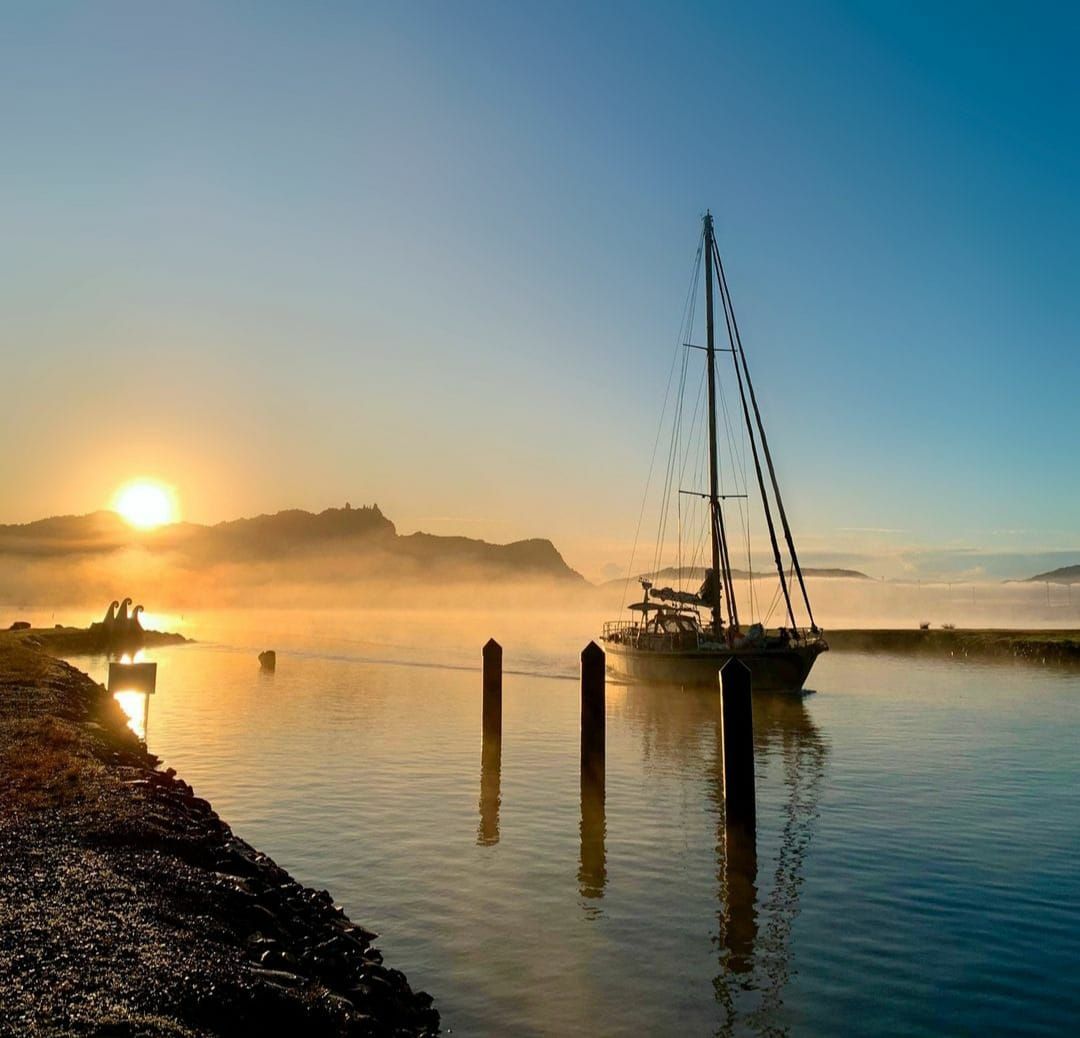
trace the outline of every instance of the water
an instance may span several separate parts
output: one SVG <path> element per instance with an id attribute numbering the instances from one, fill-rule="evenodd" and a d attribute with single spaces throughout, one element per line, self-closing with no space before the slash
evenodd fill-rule
<path id="1" fill-rule="evenodd" d="M 572 617 L 542 645 L 534 623 L 483 618 L 468 632 L 423 619 L 326 614 L 313 621 L 259 620 L 260 642 L 245 617 L 206 619 L 196 633 L 221 641 L 153 651 L 160 673 L 149 713 L 149 745 L 206 796 L 237 831 L 309 885 L 328 888 L 353 918 L 379 931 L 386 959 L 435 996 L 447 1031 L 462 1034 L 815 1034 L 1068 1033 L 1080 1028 L 1080 833 L 1079 673 L 1026 666 L 828 654 L 816 664 L 808 697 L 755 700 L 758 773 L 757 847 L 723 832 L 716 695 L 609 686 L 607 778 L 604 794 L 580 781 L 575 655 L 583 638 Z M 507 671 L 501 760 L 481 768 L 479 646 L 501 621 Z M 278 673 L 260 674 L 254 652 L 277 647 Z M 104 660 L 75 660 L 101 679 Z"/>

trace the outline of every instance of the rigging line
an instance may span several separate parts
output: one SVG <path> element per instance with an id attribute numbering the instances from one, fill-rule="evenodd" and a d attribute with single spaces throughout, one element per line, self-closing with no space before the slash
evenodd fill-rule
<path id="1" fill-rule="evenodd" d="M 779 605 L 780 591 L 779 583 L 774 589 L 768 610 L 762 620 L 763 626 L 767 628 L 769 622 L 778 603 Z"/>
<path id="2" fill-rule="evenodd" d="M 673 377 L 679 353 L 678 344 L 673 355 L 663 402 L 660 421 L 654 443 L 645 487 L 625 582 L 622 597 L 621 608 L 625 607 L 628 588 L 632 578 L 634 562 L 653 472 L 660 438 L 663 428 L 663 416 L 666 412 Z M 683 310 L 683 324 L 692 299 L 696 296 L 696 286 L 700 272 L 702 256 L 702 245 L 699 244 L 687 297 Z M 678 343 L 684 342 L 681 327 Z"/>
<path id="3" fill-rule="evenodd" d="M 792 626 L 796 626 L 794 613 L 784 574 L 784 570 L 762 471 L 741 372 L 739 367 L 729 299 L 726 289 L 726 281 L 721 281 L 721 295 L 729 339 L 732 347 L 739 390 L 758 482 L 760 490 L 776 566 Z M 719 261 L 719 253 L 714 240 L 713 245 L 714 258 Z"/>
<path id="4" fill-rule="evenodd" d="M 685 382 L 688 365 L 689 350 L 683 350 L 679 387 L 676 397 L 673 415 L 671 440 L 669 444 L 668 459 L 665 474 L 665 482 L 661 500 L 661 513 L 654 553 L 653 572 L 657 572 L 661 568 L 663 552 L 666 545 L 667 525 L 670 509 L 671 488 L 678 451 L 685 397 Z M 680 331 L 686 333 L 684 338 L 692 338 L 694 316 L 696 312 L 696 290 L 684 308 L 684 323 Z M 696 289 L 696 277 L 694 287 Z"/>
<path id="5" fill-rule="evenodd" d="M 692 446 L 695 441 L 695 435 L 705 381 L 705 376 L 703 371 L 699 387 L 697 397 L 689 431 L 685 440 L 686 445 L 679 474 L 679 483 L 680 487 L 685 485 L 686 466 L 691 456 Z M 688 515 L 692 515 L 698 504 L 697 500 L 692 500 L 688 507 Z M 680 527 L 680 541 L 679 550 L 681 571 L 682 545 L 682 527 Z M 680 493 L 680 516 L 681 514 L 681 500 L 682 496 Z M 680 588 L 682 585 L 682 579 L 680 575 Z M 697 483 L 693 485 L 701 485 Z"/>
<path id="6" fill-rule="evenodd" d="M 690 428 L 686 441 L 687 446 L 684 454 L 679 476 L 680 485 L 685 485 L 686 466 L 691 456 L 691 446 L 695 440 L 695 434 L 697 427 L 697 422 L 701 409 L 705 385 L 705 372 L 703 371 L 700 381 Z M 700 463 L 701 454 L 699 449 L 698 458 Z M 695 482 L 695 486 L 701 484 Z"/>
<path id="7" fill-rule="evenodd" d="M 739 628 L 734 583 L 731 565 L 730 548 L 726 537 L 722 537 L 720 546 L 725 577 L 726 591 L 729 604 L 729 616 L 735 629 Z M 730 452 L 730 423 L 727 419 L 726 401 L 723 392 L 722 383 L 717 379 L 716 384 L 717 395 L 720 400 L 722 412 L 725 418 L 725 425 L 728 431 L 729 454 Z M 718 451 L 717 460 L 717 468 L 721 491 L 723 488 L 722 453 Z M 724 498 L 723 497 L 715 504 L 718 512 L 724 507 Z M 721 513 L 719 524 L 720 529 L 723 529 L 723 517 Z"/>
<path id="8" fill-rule="evenodd" d="M 702 513 L 696 524 L 689 518 L 687 522 L 688 527 L 696 526 L 700 528 L 700 533 L 696 539 L 694 552 L 686 566 L 685 573 L 692 577 L 698 562 L 699 555 L 702 551 L 707 519 L 707 515 Z M 700 507 L 699 499 L 691 498 L 692 506 L 689 514 L 693 517 Z M 686 576 L 680 575 L 680 579 L 685 580 Z"/>
<path id="9" fill-rule="evenodd" d="M 736 491 L 747 492 L 745 476 L 745 459 L 743 470 L 743 481 L 741 487 L 737 478 L 738 468 L 736 460 L 734 444 L 735 438 L 730 415 L 722 383 L 718 381 L 717 386 L 727 437 L 728 451 L 732 469 L 732 476 Z M 741 527 L 749 550 L 750 535 L 748 509 L 742 500 L 736 499 Z M 752 582 L 748 588 L 748 599 L 752 616 L 755 610 L 754 603 L 754 590 Z"/>
<path id="10" fill-rule="evenodd" d="M 735 335 L 732 347 L 737 350 L 744 369 L 757 424 L 760 432 L 763 448 L 785 537 L 810 621 L 812 632 L 817 630 L 813 615 L 807 590 L 784 507 L 776 474 L 763 424 L 732 306 L 731 317 Z M 714 251 L 717 263 L 722 296 L 728 296 L 725 272 L 714 242 Z"/>
<path id="11" fill-rule="evenodd" d="M 753 571 L 751 555 L 751 537 L 749 507 L 743 500 L 737 500 L 738 512 L 746 543 L 748 582 L 747 595 L 750 606 L 751 622 L 756 619 L 755 589 L 753 583 Z M 739 466 L 737 462 L 734 444 L 735 438 L 731 425 L 730 415 L 726 403 L 726 398 L 721 390 L 724 419 L 728 435 L 729 456 L 734 477 L 738 472 Z M 740 450 L 738 455 L 742 465 L 742 484 L 735 478 L 736 488 L 748 494 L 746 478 L 745 452 Z"/>
<path id="12" fill-rule="evenodd" d="M 746 524 L 747 561 L 748 567 L 748 592 L 751 608 L 752 620 L 756 619 L 757 612 L 751 546 L 751 537 L 750 533 L 748 509 L 747 508 Z"/>
<path id="13" fill-rule="evenodd" d="M 682 495 L 678 495 L 677 507 L 678 513 L 678 531 L 677 554 L 677 562 L 678 572 L 681 573 L 682 569 L 682 551 L 683 529 L 682 506 Z"/>
<path id="14" fill-rule="evenodd" d="M 742 440 L 735 436 L 731 418 L 731 410 L 727 405 L 722 383 L 717 383 L 727 437 L 729 458 L 731 462 L 732 473 L 736 489 L 748 494 L 748 484 L 746 472 L 746 453 L 742 446 Z M 752 623 L 755 618 L 758 610 L 753 578 L 750 518 L 748 501 L 736 499 L 740 524 L 745 539 L 748 564 L 747 568 L 748 580 L 747 595 L 750 606 Z M 741 484 L 738 478 L 741 468 Z"/>
<path id="15" fill-rule="evenodd" d="M 687 354 L 684 353 L 679 389 L 673 418 L 672 437 L 669 449 L 662 503 L 661 520 L 654 557 L 653 571 L 658 572 L 662 565 L 662 556 L 666 540 L 667 524 L 670 507 L 671 489 L 674 478 L 674 470 L 677 457 L 680 427 L 681 423 L 687 365 Z"/>
<path id="16" fill-rule="evenodd" d="M 685 467 L 686 459 L 691 453 L 697 418 L 697 411 L 700 403 L 700 399 L 695 402 L 695 409 L 691 419 L 691 427 L 685 442 L 683 461 L 680 470 L 680 481 Z M 697 294 L 695 293 L 692 303 L 691 312 L 688 328 L 688 339 L 693 339 L 694 324 L 696 316 Z M 681 561 L 682 551 L 682 529 L 680 528 L 679 554 Z M 690 350 L 686 349 L 686 364 L 689 365 Z M 678 585 L 682 587 L 681 577 Z M 680 560 L 680 571 L 682 564 Z"/>

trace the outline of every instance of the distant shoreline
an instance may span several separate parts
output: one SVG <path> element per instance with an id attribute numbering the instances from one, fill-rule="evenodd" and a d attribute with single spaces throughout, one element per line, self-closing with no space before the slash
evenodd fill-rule
<path id="1" fill-rule="evenodd" d="M 58 625 L 52 628 L 34 628 L 4 632 L 7 637 L 12 638 L 29 648 L 38 649 L 55 656 L 74 655 L 92 655 L 116 652 L 119 646 L 109 644 L 97 630 Z M 130 643 L 132 649 L 157 647 L 189 643 L 193 640 L 176 633 L 143 630 L 137 640 Z"/>
<path id="2" fill-rule="evenodd" d="M 826 630 L 826 637 L 831 650 L 842 652 L 858 652 L 925 655 L 968 658 L 1011 658 L 1043 663 L 1080 663 L 1080 630 L 933 629 L 928 630 L 912 629 L 859 629 Z"/>

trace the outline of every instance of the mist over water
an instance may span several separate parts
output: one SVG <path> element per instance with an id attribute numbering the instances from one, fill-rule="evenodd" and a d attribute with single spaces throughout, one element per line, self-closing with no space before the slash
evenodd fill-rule
<path id="1" fill-rule="evenodd" d="M 146 606 L 145 627 L 178 632 L 201 640 L 219 641 L 231 631 L 252 631 L 252 616 L 260 616 L 264 640 L 276 639 L 282 646 L 338 643 L 341 652 L 372 652 L 383 657 L 394 645 L 445 662 L 492 637 L 505 642 L 508 652 L 571 658 L 601 631 L 603 621 L 629 618 L 624 605 L 641 598 L 641 587 L 634 581 L 597 586 L 549 581 L 477 580 L 466 571 L 440 582 L 386 580 L 330 560 L 258 565 L 230 564 L 190 577 L 187 572 L 145 567 L 145 557 L 115 561 L 48 562 L 4 568 L 0 576 L 0 600 L 11 619 L 83 625 L 101 618 L 109 601 L 129 595 Z M 851 628 L 916 628 L 922 623 L 978 628 L 1065 629 L 1080 627 L 1080 587 L 1027 582 L 909 583 L 842 578 L 817 578 L 808 581 L 815 618 L 824 631 Z M 735 580 L 743 624 L 763 619 L 770 626 L 787 625 L 777 580 L 762 578 L 749 581 Z M 801 627 L 808 624 L 796 598 L 796 615 Z M 423 640 L 409 632 L 424 630 Z M 245 608 L 258 601 L 259 611 Z"/>

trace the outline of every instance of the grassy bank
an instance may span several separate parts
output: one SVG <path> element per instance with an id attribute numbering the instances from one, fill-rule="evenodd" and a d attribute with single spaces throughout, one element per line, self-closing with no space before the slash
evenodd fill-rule
<path id="1" fill-rule="evenodd" d="M 243 841 L 172 770 L 164 770 L 128 728 L 116 702 L 84 673 L 42 652 L 42 644 L 61 636 L 23 631 L 0 635 L 0 1034 L 29 1035 L 97 1034 L 155 1036 L 264 1034 L 345 1035 L 427 1035 L 438 1031 L 438 1017 L 427 994 L 413 992 L 402 973 L 384 966 L 371 932 L 350 922 L 327 893 L 304 888 L 276 864 Z"/>

